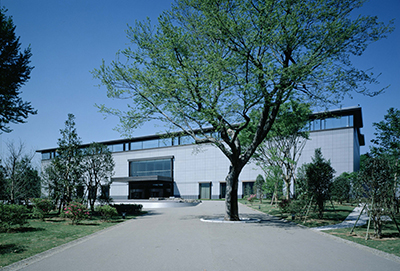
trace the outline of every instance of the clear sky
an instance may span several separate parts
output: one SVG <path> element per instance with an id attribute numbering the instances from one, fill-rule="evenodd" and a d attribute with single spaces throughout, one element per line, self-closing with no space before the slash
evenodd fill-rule
<path id="1" fill-rule="evenodd" d="M 90 71 L 100 66 L 102 58 L 108 63 L 114 59 L 117 51 L 125 48 L 128 42 L 125 32 L 127 25 L 133 26 L 136 20 L 143 20 L 149 17 L 154 23 L 163 10 L 170 8 L 172 0 L 16 0 L 0 0 L 0 5 L 8 9 L 7 15 L 12 17 L 23 49 L 30 44 L 32 52 L 31 64 L 35 67 L 31 74 L 31 79 L 21 88 L 23 101 L 30 101 L 33 107 L 38 110 L 38 114 L 29 117 L 26 124 L 10 125 L 13 130 L 10 134 L 3 133 L 0 137 L 2 141 L 0 152 L 6 153 L 5 141 L 25 142 L 27 151 L 57 147 L 57 140 L 60 136 L 59 130 L 63 128 L 68 113 L 75 114 L 77 131 L 84 144 L 96 141 L 106 141 L 121 138 L 120 134 L 112 129 L 118 124 L 118 118 L 110 116 L 105 119 L 93 104 L 103 104 L 123 106 L 124 102 L 107 99 L 105 87 L 98 87 L 99 82 L 92 77 Z M 367 152 L 374 132 L 372 123 L 380 121 L 390 107 L 400 108 L 400 0 L 371 0 L 356 12 L 367 15 L 376 15 L 383 23 L 395 18 L 396 30 L 387 38 L 371 45 L 361 57 L 354 59 L 355 66 L 364 69 L 372 68 L 375 74 L 381 73 L 380 84 L 370 86 L 370 90 L 376 90 L 391 85 L 383 94 L 373 98 L 355 94 L 353 98 L 343 101 L 343 107 L 360 105 L 362 107 L 364 126 L 361 131 L 365 134 L 367 146 L 361 148 L 361 153 Z M 135 137 L 163 132 L 163 128 L 150 123 L 134 133 Z"/>

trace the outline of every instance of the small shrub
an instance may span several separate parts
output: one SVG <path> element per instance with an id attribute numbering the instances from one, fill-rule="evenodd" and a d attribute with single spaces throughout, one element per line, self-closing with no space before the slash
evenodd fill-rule
<path id="1" fill-rule="evenodd" d="M 109 205 L 116 208 L 119 215 L 123 215 L 121 214 L 124 213 L 128 215 L 133 215 L 138 213 L 142 210 L 143 206 L 144 205 L 138 204 L 116 204 L 112 205 Z"/>
<path id="2" fill-rule="evenodd" d="M 76 202 L 71 202 L 65 207 L 63 212 L 62 215 L 64 217 L 68 218 L 72 220 L 72 224 L 77 224 L 82 220 L 88 218 L 89 214 L 89 212 L 86 206 L 80 203 Z"/>
<path id="3" fill-rule="evenodd" d="M 117 209 L 116 208 L 109 205 L 106 205 L 102 206 L 97 206 L 96 208 L 96 212 L 99 212 L 101 215 L 103 220 L 107 221 L 111 219 L 114 216 L 118 215 Z"/>
<path id="4" fill-rule="evenodd" d="M 9 204 L 11 205 L 0 203 L 0 229 L 1 231 L 5 231 L 9 230 L 12 226 L 17 225 L 21 226 L 28 223 L 27 221 L 28 215 L 27 216 L 28 210 L 25 206 L 21 205 Z"/>
<path id="5" fill-rule="evenodd" d="M 256 194 L 254 194 L 250 195 L 247 199 L 248 201 L 252 203 L 256 198 Z"/>
<path id="6" fill-rule="evenodd" d="M 297 217 L 300 219 L 302 218 L 304 214 L 303 213 L 305 209 L 305 207 L 307 203 L 306 201 L 297 199 L 298 200 L 291 200 L 288 207 L 287 208 L 287 212 L 291 214 L 292 216 Z"/>
<path id="7" fill-rule="evenodd" d="M 47 199 L 35 198 L 31 199 L 31 200 L 34 205 L 33 214 L 43 221 L 44 221 L 45 216 L 50 213 L 54 206 L 51 200 Z"/>
<path id="8" fill-rule="evenodd" d="M 283 213 L 287 213 L 289 212 L 290 200 L 286 199 L 284 199 L 278 203 L 278 206 L 282 214 Z"/>
<path id="9" fill-rule="evenodd" d="M 330 189 L 330 193 L 332 200 L 337 201 L 341 204 L 345 201 L 349 201 L 350 195 L 352 180 L 356 178 L 356 174 L 354 173 L 350 173 L 344 172 L 339 176 L 335 178 L 331 185 Z"/>

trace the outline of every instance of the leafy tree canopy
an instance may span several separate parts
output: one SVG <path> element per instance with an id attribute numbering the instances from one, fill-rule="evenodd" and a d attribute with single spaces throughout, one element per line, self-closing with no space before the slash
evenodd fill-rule
<path id="1" fill-rule="evenodd" d="M 393 167 L 388 155 L 380 155 L 373 157 L 369 157 L 365 160 L 364 165 L 360 170 L 354 186 L 354 191 L 356 196 L 362 203 L 367 204 L 369 213 L 374 223 L 374 235 L 380 238 L 382 234 L 382 216 L 387 215 L 391 215 L 393 219 L 393 213 L 395 205 L 395 190 L 396 184 L 394 176 L 396 173 L 396 168 Z"/>
<path id="2" fill-rule="evenodd" d="M 379 22 L 376 17 L 362 16 L 355 19 L 351 18 L 352 11 L 361 6 L 364 0 L 280 0 L 252 0 L 248 1 L 228 0 L 177 0 L 170 11 L 166 11 L 158 18 L 158 24 L 153 26 L 150 21 L 138 22 L 126 32 L 132 45 L 119 53 L 118 58 L 108 66 L 104 63 L 94 74 L 108 89 L 108 97 L 130 100 L 127 111 L 100 106 L 101 112 L 118 115 L 121 121 L 120 132 L 128 135 L 146 121 L 161 120 L 191 135 L 197 143 L 212 143 L 224 153 L 231 163 L 227 179 L 227 194 L 226 199 L 228 219 L 238 219 L 236 198 L 239 174 L 259 145 L 268 134 L 281 107 L 289 98 L 303 101 L 338 102 L 353 91 L 374 95 L 366 89 L 366 84 L 375 83 L 376 77 L 351 65 L 350 56 L 360 56 L 371 43 L 383 38 L 392 31 L 392 22 L 387 25 Z M 249 137 L 250 143 L 243 147 L 238 136 L 251 124 L 253 111 L 258 111 L 257 128 Z M 205 131 L 209 126 L 218 132 L 216 137 Z M 200 137 L 196 130 L 202 132 Z"/>
<path id="3" fill-rule="evenodd" d="M 102 184 L 105 185 L 110 185 L 115 165 L 111 152 L 106 146 L 98 143 L 93 143 L 83 151 L 82 169 L 83 173 L 83 181 L 89 193 L 88 194 L 89 203 L 92 211 L 94 211 L 94 205 L 97 198 L 97 193 Z"/>
<path id="4" fill-rule="evenodd" d="M 393 157 L 398 159 L 400 156 L 400 110 L 394 108 L 390 108 L 382 121 L 373 124 L 375 127 L 376 132 L 374 134 L 377 138 L 370 141 L 376 145 L 370 149 L 375 154 L 384 153 L 394 156 Z"/>
<path id="5" fill-rule="evenodd" d="M 31 54 L 31 50 L 29 47 L 22 52 L 20 52 L 20 46 L 19 37 L 16 36 L 15 31 L 16 28 L 13 23 L 12 18 L 5 15 L 6 9 L 0 9 L 0 131 L 7 132 L 11 132 L 12 131 L 8 125 L 10 123 L 24 123 L 29 114 L 35 114 L 38 112 L 31 106 L 30 102 L 24 102 L 19 95 L 21 94 L 20 88 L 30 79 L 30 74 L 33 67 L 29 66 Z"/>

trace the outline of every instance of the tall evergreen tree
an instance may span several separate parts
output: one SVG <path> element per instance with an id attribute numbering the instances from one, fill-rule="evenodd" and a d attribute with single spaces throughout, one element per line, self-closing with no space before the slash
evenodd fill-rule
<path id="1" fill-rule="evenodd" d="M 319 211 L 318 217 L 321 218 L 323 217 L 324 208 L 324 204 L 327 199 L 329 199 L 329 192 L 330 186 L 332 182 L 335 171 L 332 167 L 330 161 L 323 158 L 321 149 L 319 148 L 315 150 L 315 154 L 312 158 L 312 163 L 306 164 L 305 171 L 305 175 L 307 183 L 308 193 L 313 199 L 316 203 Z"/>
<path id="2" fill-rule="evenodd" d="M 21 92 L 20 89 L 30 78 L 30 74 L 33 67 L 29 66 L 31 54 L 31 50 L 29 47 L 22 52 L 20 52 L 20 46 L 19 37 L 16 36 L 15 32 L 16 28 L 13 23 L 12 18 L 5 15 L 6 9 L 0 9 L 0 131 L 7 132 L 12 132 L 8 124 L 11 123 L 24 123 L 29 114 L 35 114 L 38 112 L 31 106 L 30 102 L 23 102 L 20 96 Z"/>
<path id="3" fill-rule="evenodd" d="M 58 140 L 57 156 L 52 161 L 50 166 L 54 169 L 48 171 L 54 172 L 53 177 L 49 180 L 54 182 L 49 185 L 53 187 L 53 191 L 57 191 L 60 195 L 61 199 L 59 208 L 63 204 L 68 203 L 72 200 L 77 197 L 77 188 L 82 185 L 82 168 L 81 164 L 82 160 L 82 153 L 80 149 L 81 140 L 78 136 L 75 126 L 75 116 L 72 114 L 68 114 L 68 118 L 65 123 L 65 128 L 60 130 L 61 137 Z M 56 178 L 52 178 L 56 176 Z"/>

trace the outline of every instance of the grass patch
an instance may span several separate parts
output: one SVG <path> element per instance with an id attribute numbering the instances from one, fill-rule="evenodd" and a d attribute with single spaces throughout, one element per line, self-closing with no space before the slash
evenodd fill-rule
<path id="1" fill-rule="evenodd" d="M 355 207 L 354 205 L 346 204 L 341 205 L 336 203 L 335 202 L 333 207 L 331 204 L 327 204 L 322 220 L 318 218 L 318 213 L 311 207 L 306 220 L 304 216 L 302 217 L 296 216 L 293 221 L 290 213 L 282 213 L 277 205 L 270 205 L 270 202 L 264 201 L 261 205 L 259 202 L 255 202 L 251 203 L 246 200 L 242 199 L 238 201 L 247 206 L 260 211 L 277 217 L 283 219 L 290 220 L 298 224 L 303 225 L 307 227 L 317 227 L 337 224 L 343 221 L 351 212 Z"/>
<path id="2" fill-rule="evenodd" d="M 100 217 L 95 216 L 88 220 L 83 220 L 77 225 L 72 225 L 70 220 L 65 219 L 54 216 L 47 218 L 44 222 L 37 219 L 30 219 L 28 224 L 20 228 L 14 228 L 7 232 L 0 232 L 0 268 L 42 252 L 77 239 L 88 235 L 114 225 L 117 223 L 136 217 L 134 216 L 127 216 L 125 220 L 121 219 L 114 219 L 108 222 L 102 221 Z"/>
<path id="3" fill-rule="evenodd" d="M 356 227 L 354 232 L 350 235 L 351 228 L 338 229 L 326 231 L 325 232 L 350 241 L 386 252 L 400 257 L 400 235 L 396 227 L 395 223 L 391 221 L 388 221 L 383 223 L 383 236 L 380 240 L 372 237 L 373 231 L 373 222 L 372 222 L 369 230 L 370 238 L 365 240 L 367 229 L 367 225 Z M 315 227 L 338 224 L 346 218 L 355 207 L 355 205 L 349 204 L 334 204 L 335 210 L 333 208 L 330 204 L 327 204 L 323 219 L 318 219 L 317 212 L 314 212 L 313 207 L 310 208 L 310 212 L 307 218 L 306 222 L 304 222 L 304 218 L 300 219 L 296 218 L 293 222 L 308 227 Z M 281 213 L 280 209 L 275 205 L 271 206 L 269 202 L 267 202 L 260 204 L 257 202 L 250 203 L 243 199 L 238 201 L 247 206 L 260 211 L 277 217 L 283 219 L 292 220 L 290 214 L 286 213 Z M 400 221 L 400 214 L 394 217 L 399 224 Z"/>
<path id="4" fill-rule="evenodd" d="M 367 240 L 365 240 L 367 229 L 367 225 L 360 226 L 355 228 L 354 232 L 350 235 L 351 228 L 331 230 L 325 232 L 347 240 L 363 245 L 383 251 L 400 257 L 400 235 L 396 227 L 394 222 L 388 221 L 384 222 L 382 230 L 383 236 L 379 239 L 372 236 L 374 231 L 372 222 L 369 230 L 369 234 L 370 238 Z M 400 219 L 400 214 L 395 216 L 396 221 L 399 223 Z"/>

